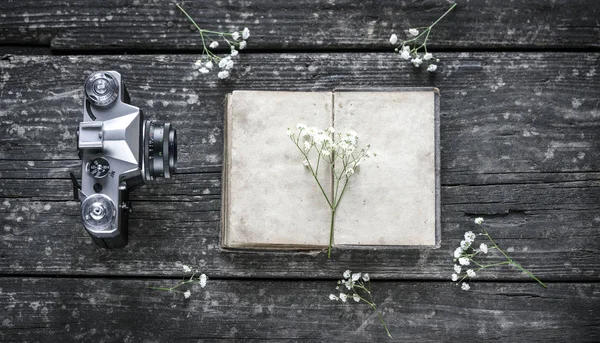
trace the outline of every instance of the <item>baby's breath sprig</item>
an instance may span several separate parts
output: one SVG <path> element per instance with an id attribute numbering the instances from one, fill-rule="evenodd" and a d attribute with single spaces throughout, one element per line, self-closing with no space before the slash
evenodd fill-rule
<path id="1" fill-rule="evenodd" d="M 220 32 L 201 29 L 195 21 L 179 4 L 175 4 L 191 22 L 196 28 L 199 33 L 203 48 L 202 56 L 194 63 L 200 73 L 205 74 L 209 73 L 213 68 L 215 64 L 219 66 L 220 70 L 216 75 L 221 79 L 225 79 L 229 77 L 234 65 L 232 58 L 238 56 L 239 50 L 243 50 L 247 45 L 247 40 L 251 34 L 247 27 L 241 31 L 227 32 Z M 216 49 L 219 45 L 219 39 L 226 43 L 230 49 L 230 54 L 224 57 L 220 57 L 209 49 Z"/>
<path id="2" fill-rule="evenodd" d="M 189 287 L 195 284 L 199 284 L 201 288 L 205 288 L 208 278 L 205 274 L 201 273 L 197 270 L 193 270 L 190 266 L 186 265 L 182 265 L 183 273 L 182 281 L 172 287 L 159 287 L 149 286 L 150 289 L 158 290 L 163 291 L 174 292 L 183 294 L 184 298 L 188 299 L 191 295 L 191 291 Z M 179 288 L 186 285 L 188 285 L 188 289 L 184 291 Z"/>
<path id="3" fill-rule="evenodd" d="M 470 289 L 470 285 L 465 280 L 471 281 L 477 274 L 481 270 L 493 267 L 505 265 L 511 265 L 519 269 L 532 278 L 545 288 L 548 286 L 531 273 L 509 257 L 496 243 L 489 234 L 486 229 L 482 226 L 483 218 L 476 218 L 475 223 L 480 226 L 483 231 L 479 236 L 484 236 L 488 238 L 490 246 L 484 243 L 480 244 L 478 249 L 473 247 L 477 235 L 471 231 L 465 232 L 464 239 L 460 242 L 460 246 L 454 251 L 454 272 L 451 276 L 451 280 L 461 285 L 461 289 L 466 291 Z M 502 262 L 489 264 L 484 264 L 474 259 L 482 254 L 485 254 L 494 249 L 500 252 L 506 260 Z M 472 264 L 476 265 L 472 268 L 466 267 Z M 463 268 L 469 268 L 463 273 Z"/>
<path id="4" fill-rule="evenodd" d="M 310 128 L 301 123 L 296 125 L 297 133 L 288 128 L 286 133 L 304 157 L 303 164 L 310 171 L 327 202 L 331 212 L 330 236 L 328 250 L 328 258 L 330 258 L 334 232 L 334 223 L 336 211 L 345 192 L 349 181 L 361 163 L 368 158 L 378 155 L 370 151 L 370 144 L 358 149 L 358 134 L 352 130 L 345 133 L 335 131 L 333 127 L 321 130 L 314 127 Z M 330 165 L 334 179 L 333 194 L 328 195 L 318 177 L 319 168 L 324 164 Z M 316 155 L 316 160 L 311 162 L 310 154 Z"/>
<path id="5" fill-rule="evenodd" d="M 423 63 L 427 64 L 427 71 L 432 72 L 436 71 L 439 60 L 438 58 L 434 58 L 433 54 L 427 51 L 427 44 L 432 28 L 451 11 L 458 5 L 455 3 L 439 18 L 429 26 L 425 27 L 412 28 L 408 30 L 409 35 L 413 37 L 406 40 L 401 40 L 399 45 L 395 48 L 395 52 L 399 53 L 402 59 L 411 61 L 415 67 L 419 67 Z M 397 45 L 399 41 L 398 37 L 395 33 L 391 35 L 389 40 L 392 45 Z M 423 49 L 423 55 L 420 54 L 421 49 Z"/>
<path id="6" fill-rule="evenodd" d="M 349 270 L 346 270 L 343 274 L 343 278 L 337 282 L 336 291 L 340 294 L 330 294 L 329 299 L 333 301 L 340 301 L 344 303 L 348 302 L 348 299 L 353 299 L 356 303 L 362 301 L 369 305 L 376 313 L 380 320 L 387 334 L 391 338 L 393 338 L 381 314 L 378 310 L 374 302 L 371 290 L 370 289 L 370 277 L 368 273 L 353 273 Z M 344 286 L 349 293 L 344 293 Z"/>

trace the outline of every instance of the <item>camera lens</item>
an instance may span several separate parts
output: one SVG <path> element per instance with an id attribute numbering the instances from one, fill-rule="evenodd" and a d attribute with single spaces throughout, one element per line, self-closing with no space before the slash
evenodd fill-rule
<path id="1" fill-rule="evenodd" d="M 170 123 L 159 124 L 154 121 L 145 121 L 144 126 L 144 175 L 146 180 L 152 180 L 156 177 L 161 177 L 170 178 L 175 171 L 177 160 L 177 144 L 176 131 L 172 128 Z"/>

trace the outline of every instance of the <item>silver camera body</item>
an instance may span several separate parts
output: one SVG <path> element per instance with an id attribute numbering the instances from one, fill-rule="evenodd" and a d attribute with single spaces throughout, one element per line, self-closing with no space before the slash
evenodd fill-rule
<path id="1" fill-rule="evenodd" d="M 78 138 L 78 147 L 82 164 L 81 186 L 76 197 L 81 201 L 81 215 L 84 227 L 98 246 L 105 248 L 117 248 L 126 246 L 128 242 L 128 217 L 131 207 L 128 197 L 130 191 L 157 177 L 171 178 L 175 170 L 177 158 L 176 132 L 169 123 L 161 125 L 153 121 L 145 121 L 142 111 L 138 108 L 129 104 L 129 96 L 119 73 L 114 71 L 99 71 L 91 74 L 85 82 L 85 94 L 83 106 L 83 121 L 79 123 Z"/>

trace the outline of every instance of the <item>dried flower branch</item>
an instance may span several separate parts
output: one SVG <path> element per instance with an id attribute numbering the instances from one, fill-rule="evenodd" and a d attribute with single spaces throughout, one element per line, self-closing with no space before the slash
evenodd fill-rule
<path id="1" fill-rule="evenodd" d="M 400 54 L 400 57 L 405 60 L 410 60 L 415 67 L 419 67 L 423 63 L 427 64 L 427 71 L 432 72 L 436 71 L 439 59 L 435 58 L 432 54 L 427 51 L 427 44 L 432 28 L 451 11 L 455 8 L 457 4 L 453 4 L 445 13 L 429 26 L 426 27 L 412 28 L 408 30 L 409 35 L 413 37 L 406 40 L 401 41 L 395 51 Z M 393 45 L 397 45 L 399 41 L 397 34 L 392 34 L 389 39 L 390 43 Z M 422 48 L 424 52 L 424 55 L 419 54 Z"/>
<path id="2" fill-rule="evenodd" d="M 288 127 L 287 134 L 298 149 L 304 158 L 303 163 L 310 171 L 327 202 L 331 212 L 330 237 L 328 249 L 328 258 L 330 258 L 334 232 L 334 224 L 336 211 L 345 192 L 349 181 L 361 163 L 368 158 L 377 155 L 370 151 L 370 144 L 358 150 L 358 134 L 352 130 L 345 133 L 336 133 L 334 127 L 322 130 L 313 127 L 309 128 L 303 124 L 296 125 L 298 131 L 294 132 Z M 318 177 L 318 171 L 322 164 L 330 165 L 334 179 L 333 194 L 328 195 Z M 311 155 L 316 154 L 316 160 L 311 162 Z"/>
<path id="3" fill-rule="evenodd" d="M 207 74 L 213 69 L 214 65 L 218 65 L 220 69 L 217 75 L 220 79 L 225 79 L 229 77 L 234 65 L 232 58 L 238 56 L 240 50 L 244 49 L 247 45 L 247 40 L 251 34 L 247 27 L 241 31 L 227 32 L 220 32 L 201 29 L 191 16 L 178 4 L 176 5 L 197 29 L 201 38 L 203 49 L 201 57 L 196 61 L 195 65 L 200 73 Z M 219 45 L 219 39 L 228 45 L 230 49 L 230 54 L 224 57 L 220 57 L 209 49 L 216 49 Z M 207 41 L 209 43 L 207 48 Z"/>
<path id="4" fill-rule="evenodd" d="M 504 265 L 511 265 L 519 269 L 538 282 L 542 286 L 546 289 L 547 285 L 531 273 L 509 257 L 495 242 L 482 225 L 484 218 L 476 218 L 475 223 L 481 226 L 483 232 L 478 235 L 487 237 L 491 244 L 489 247 L 485 243 L 481 243 L 478 249 L 473 247 L 477 235 L 471 231 L 465 232 L 464 239 L 460 242 L 460 246 L 454 251 L 454 260 L 457 264 L 454 265 L 454 272 L 451 276 L 451 279 L 458 284 L 462 283 L 461 288 L 466 291 L 470 289 L 470 285 L 464 280 L 467 279 L 469 281 L 476 276 L 479 271 L 489 268 Z M 489 264 L 484 264 L 474 259 L 482 254 L 486 254 L 493 249 L 499 251 L 506 260 L 502 262 Z M 476 267 L 468 269 L 462 274 L 463 268 L 467 268 L 472 262 Z"/>
<path id="5" fill-rule="evenodd" d="M 352 299 L 356 302 L 362 301 L 369 305 L 377 314 L 387 334 L 391 338 L 393 338 L 387 327 L 385 321 L 375 305 L 370 287 L 370 278 L 368 273 L 353 273 L 349 270 L 346 270 L 343 274 L 343 279 L 337 282 L 336 290 L 340 292 L 339 295 L 333 294 L 329 294 L 329 299 L 333 301 L 339 301 L 346 303 L 350 297 Z M 342 287 L 345 287 L 348 293 L 341 291 Z"/>
<path id="6" fill-rule="evenodd" d="M 172 287 L 159 287 L 149 286 L 150 289 L 172 292 L 181 293 L 187 300 L 191 295 L 191 291 L 188 286 L 188 289 L 183 292 L 180 288 L 181 286 L 199 284 L 201 288 L 205 288 L 208 278 L 205 274 L 201 273 L 197 270 L 193 271 L 191 267 L 187 265 L 182 265 L 183 273 L 183 278 L 181 282 Z M 188 279 L 188 275 L 190 276 Z"/>

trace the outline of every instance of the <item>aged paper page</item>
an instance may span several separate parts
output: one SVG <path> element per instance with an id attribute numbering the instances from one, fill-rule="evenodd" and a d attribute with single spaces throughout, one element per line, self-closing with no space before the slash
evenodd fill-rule
<path id="1" fill-rule="evenodd" d="M 286 134 L 287 127 L 294 128 L 297 123 L 324 128 L 331 126 L 332 114 L 332 92 L 282 92 L 260 91 L 234 91 L 228 101 L 226 112 L 226 139 L 223 214 L 224 228 L 222 239 L 224 246 L 256 248 L 311 248 L 328 246 L 330 213 L 326 202 L 310 172 L 302 165 L 303 157 Z M 331 188 L 329 169 L 322 168 L 321 179 L 326 190 Z"/>
<path id="2" fill-rule="evenodd" d="M 436 214 L 435 93 L 433 89 L 429 91 L 379 92 L 334 92 L 334 124 L 337 131 L 355 130 L 359 135 L 359 143 L 370 143 L 373 151 L 378 153 L 378 156 L 367 160 L 359 167 L 350 182 L 336 215 L 335 245 L 427 245 L 431 246 L 436 244 Z"/>

